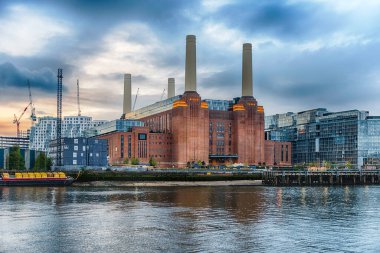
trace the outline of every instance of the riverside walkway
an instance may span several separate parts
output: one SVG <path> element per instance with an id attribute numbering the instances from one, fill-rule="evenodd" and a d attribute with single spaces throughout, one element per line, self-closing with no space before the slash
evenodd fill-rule
<path id="1" fill-rule="evenodd" d="M 337 170 L 315 171 L 307 171 L 302 170 L 300 171 L 262 171 L 263 183 L 265 185 L 272 185 L 277 186 L 292 185 L 296 186 L 297 185 L 357 185 L 376 184 L 380 184 L 380 170 Z"/>

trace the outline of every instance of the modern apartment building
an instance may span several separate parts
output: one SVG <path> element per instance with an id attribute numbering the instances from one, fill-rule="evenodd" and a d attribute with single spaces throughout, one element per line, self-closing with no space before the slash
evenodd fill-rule
<path id="1" fill-rule="evenodd" d="M 75 138 L 63 137 L 62 140 L 62 165 L 68 167 L 89 166 L 96 167 L 100 167 L 107 166 L 107 142 L 108 141 L 94 138 L 87 138 L 81 137 Z M 57 151 L 57 142 L 58 141 L 54 140 L 49 142 L 48 156 L 52 159 L 54 165 L 56 163 Z"/>
<path id="2" fill-rule="evenodd" d="M 34 150 L 43 151 L 47 152 L 49 145 L 50 141 L 56 138 L 56 118 L 48 116 L 38 118 L 38 123 L 34 125 L 31 129 L 30 142 L 30 148 Z M 101 120 L 92 120 L 92 117 L 84 116 L 65 116 L 62 122 L 62 137 L 71 137 L 69 138 L 78 137 L 83 137 L 86 130 L 87 130 L 101 125 L 109 121 Z"/>
<path id="3" fill-rule="evenodd" d="M 288 141 L 292 143 L 292 160 L 294 164 L 311 163 L 317 163 L 321 164 L 325 161 L 338 165 L 350 164 L 358 168 L 365 166 L 380 165 L 380 117 L 372 116 L 366 111 L 353 110 L 338 112 L 329 112 L 322 107 L 317 109 L 295 113 L 279 114 L 265 117 L 265 136 L 267 140 Z"/>

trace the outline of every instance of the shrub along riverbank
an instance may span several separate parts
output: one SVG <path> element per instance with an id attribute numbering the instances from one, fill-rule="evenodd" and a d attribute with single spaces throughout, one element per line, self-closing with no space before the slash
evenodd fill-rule
<path id="1" fill-rule="evenodd" d="M 79 182 L 104 181 L 218 181 L 241 180 L 262 180 L 261 174 L 242 174 L 238 173 L 224 174 L 212 174 L 208 175 L 207 173 L 177 172 L 156 172 L 152 171 L 136 172 L 97 171 L 82 171 L 77 180 Z M 66 173 L 75 178 L 77 177 L 77 173 Z"/>

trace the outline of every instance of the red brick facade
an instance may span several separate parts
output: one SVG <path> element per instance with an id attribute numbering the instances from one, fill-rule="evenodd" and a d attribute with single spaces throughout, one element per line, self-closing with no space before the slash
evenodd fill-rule
<path id="1" fill-rule="evenodd" d="M 100 138 L 107 139 L 109 144 L 109 164 L 116 164 L 121 163 L 127 158 L 137 157 L 143 163 L 148 163 L 150 156 L 154 158 L 161 167 L 185 167 L 188 163 L 201 161 L 207 164 L 229 164 L 238 163 L 248 165 L 266 164 L 271 165 L 290 165 L 291 157 L 291 145 L 288 143 L 268 141 L 264 141 L 264 110 L 262 106 L 258 106 L 256 100 L 252 97 L 243 97 L 227 111 L 209 110 L 207 103 L 203 101 L 197 92 L 185 92 L 181 99 L 174 102 L 171 110 L 159 113 L 140 119 L 145 123 L 145 127 L 134 127 L 131 132 L 114 132 L 100 136 Z M 140 134 L 146 134 L 146 139 L 139 138 Z M 287 149 L 288 154 L 284 153 Z"/>
<path id="2" fill-rule="evenodd" d="M 175 102 L 172 111 L 172 125 L 173 147 L 173 159 L 175 166 L 182 167 L 186 166 L 187 162 L 195 161 L 195 162 L 199 161 L 208 163 L 209 149 L 209 136 L 208 132 L 209 122 L 209 112 L 207 103 L 201 101 L 200 96 L 195 92 L 185 92 L 181 100 Z"/>
<path id="3" fill-rule="evenodd" d="M 280 166 L 291 166 L 291 158 L 292 154 L 291 147 L 291 143 L 289 142 L 279 142 L 275 141 L 265 140 L 265 161 L 266 165 L 271 165 L 271 166 L 275 165 Z"/>
<path id="4" fill-rule="evenodd" d="M 115 165 L 118 164 L 123 164 L 126 159 L 138 158 L 141 163 L 148 163 L 150 158 L 153 157 L 158 162 L 160 166 L 171 166 L 172 156 L 172 138 L 171 134 L 165 133 L 151 133 L 148 127 L 133 127 L 131 132 L 113 132 L 99 136 L 97 138 L 108 140 L 108 148 L 109 164 Z"/>

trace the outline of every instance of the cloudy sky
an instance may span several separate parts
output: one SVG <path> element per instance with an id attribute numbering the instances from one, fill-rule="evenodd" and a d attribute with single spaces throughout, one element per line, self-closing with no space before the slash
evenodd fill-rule
<path id="1" fill-rule="evenodd" d="M 203 98 L 227 99 L 241 95 L 241 51 L 243 42 L 251 42 L 253 46 L 254 96 L 264 107 L 267 115 L 323 107 L 333 111 L 354 109 L 369 110 L 371 115 L 380 115 L 380 1 L 374 0 L 268 0 L 264 1 L 196 0 L 141 1 L 137 0 L 92 1 L 78 0 L 23 0 L 0 0 L 0 135 L 14 135 L 13 114 L 19 115 L 28 103 L 27 79 L 30 79 L 37 116 L 56 115 L 56 82 L 57 68 L 63 68 L 64 80 L 63 115 L 73 115 L 77 114 L 76 99 L 76 79 L 80 80 L 82 114 L 99 119 L 118 119 L 122 112 L 123 73 L 132 73 L 133 95 L 140 88 L 137 108 L 159 100 L 166 85 L 168 76 L 176 78 L 176 93 L 183 93 L 184 87 L 185 37 L 189 33 L 197 36 L 197 57 L 198 91 Z M 29 111 L 20 125 L 23 130 L 30 128 Z"/>

